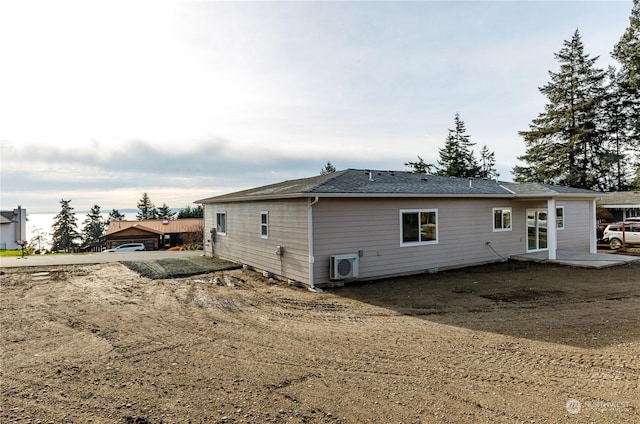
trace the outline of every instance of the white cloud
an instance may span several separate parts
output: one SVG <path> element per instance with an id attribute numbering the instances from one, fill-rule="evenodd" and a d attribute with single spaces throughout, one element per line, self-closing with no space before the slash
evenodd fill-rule
<path id="1" fill-rule="evenodd" d="M 16 196 L 32 189 L 26 183 L 54 175 L 62 188 L 96 193 L 95 187 L 138 187 L 118 173 L 135 174 L 136 167 L 169 187 L 185 188 L 186 183 L 162 177 L 168 165 L 183 178 L 196 174 L 190 183 L 206 185 L 205 190 L 243 187 L 311 174 L 329 160 L 339 167 L 404 168 L 403 163 L 418 156 L 434 162 L 458 111 L 474 141 L 495 151 L 500 167 L 511 168 L 525 147 L 517 133 L 542 111 L 545 100 L 536 90 L 557 66 L 553 55 L 579 26 L 587 52 L 601 56 L 601 68 L 611 61 L 607 55 L 628 24 L 631 2 L 594 3 L 570 2 L 321 2 L 307 3 L 118 1 L 100 2 L 64 1 L 50 2 L 0 2 L 0 139 L 3 143 L 2 173 L 13 185 L 3 184 L 3 203 L 9 186 Z M 8 173 L 27 173 L 22 183 Z M 74 178 L 83 179 L 84 187 L 76 186 Z M 208 171 L 216 180 L 204 180 Z"/>

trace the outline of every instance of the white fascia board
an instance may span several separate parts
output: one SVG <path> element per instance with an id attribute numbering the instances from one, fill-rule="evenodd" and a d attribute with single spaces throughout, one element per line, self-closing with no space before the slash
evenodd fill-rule
<path id="1" fill-rule="evenodd" d="M 598 206 L 605 208 L 640 208 L 640 204 L 601 204 Z"/>
<path id="2" fill-rule="evenodd" d="M 464 194 L 437 194 L 405 193 L 393 194 L 385 193 L 297 193 L 299 194 L 276 195 L 272 195 L 245 197 L 228 198 L 217 200 L 211 199 L 205 202 L 209 204 L 216 203 L 247 202 L 254 201 L 271 200 L 292 199 L 301 198 L 299 199 L 314 198 L 336 198 L 340 199 L 355 198 L 361 199 L 370 198 L 385 198 L 389 199 L 404 198 L 456 198 L 460 199 L 491 198 L 514 199 L 516 195 L 506 194 L 478 194 L 474 195 Z"/>

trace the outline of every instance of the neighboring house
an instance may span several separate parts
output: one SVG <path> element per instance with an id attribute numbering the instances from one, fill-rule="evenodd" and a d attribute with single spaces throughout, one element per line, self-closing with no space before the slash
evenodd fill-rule
<path id="1" fill-rule="evenodd" d="M 26 241 L 26 223 L 27 219 L 26 214 L 26 210 L 18 206 L 18 208 L 11 211 L 0 211 L 0 250 L 7 250 L 22 249 L 22 243 Z"/>
<path id="2" fill-rule="evenodd" d="M 603 193 L 597 203 L 598 207 L 605 209 L 611 214 L 610 222 L 624 221 L 628 217 L 640 217 L 640 191 L 626 191 L 624 192 L 619 192 Z"/>
<path id="3" fill-rule="evenodd" d="M 111 221 L 108 228 L 105 236 L 106 240 L 106 248 L 110 249 L 126 243 L 144 243 L 147 250 L 155 250 L 177 246 L 187 243 L 196 239 L 200 239 L 203 232 L 203 218 L 189 218 L 191 219 L 159 220 L 119 221 Z"/>
<path id="4" fill-rule="evenodd" d="M 279 183 L 196 201 L 204 206 L 205 253 L 245 264 L 309 286 L 335 284 L 336 280 L 355 277 L 367 279 L 445 269 L 505 260 L 511 255 L 543 250 L 548 251 L 549 259 L 555 259 L 557 248 L 596 253 L 596 200 L 601 194 L 592 191 L 540 184 L 499 183 L 491 180 L 471 180 L 402 172 L 349 169 L 325 175 Z"/>

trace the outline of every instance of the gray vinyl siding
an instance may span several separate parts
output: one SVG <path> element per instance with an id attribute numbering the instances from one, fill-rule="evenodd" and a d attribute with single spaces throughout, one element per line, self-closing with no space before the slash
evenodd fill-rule
<path id="1" fill-rule="evenodd" d="M 524 208 L 511 200 L 483 199 L 365 199 L 352 200 L 321 199 L 313 208 L 314 235 L 315 283 L 320 284 L 329 282 L 329 259 L 331 254 L 357 253 L 361 250 L 359 279 L 461 266 L 469 264 L 489 262 L 526 250 Z M 418 246 L 401 246 L 400 212 L 404 209 L 438 209 L 438 243 Z M 512 207 L 514 222 L 512 231 L 493 232 L 493 207 Z M 489 241 L 495 252 L 485 243 Z"/>
<path id="2" fill-rule="evenodd" d="M 547 209 L 547 200 L 529 201 L 507 199 L 451 198 L 357 199 L 321 198 L 313 207 L 313 252 L 308 252 L 308 199 L 299 199 L 205 204 L 205 241 L 210 238 L 209 231 L 216 226 L 216 212 L 226 212 L 227 235 L 217 235 L 214 255 L 309 284 L 309 256 L 313 255 L 314 284 L 329 284 L 329 255 L 362 252 L 359 261 L 359 278 L 363 279 L 459 267 L 496 261 L 527 252 L 527 209 Z M 577 200 L 557 200 L 557 207 L 564 207 L 564 229 L 557 232 L 559 249 L 589 251 L 589 201 Z M 438 210 L 438 242 L 434 244 L 411 246 L 401 246 L 400 210 Z M 511 208 L 512 226 L 511 231 L 493 231 L 493 208 Z M 261 214 L 264 210 L 269 213 L 269 239 L 262 238 L 260 230 Z M 283 246 L 285 254 L 281 257 L 275 254 L 277 245 Z M 205 242 L 205 252 L 211 255 L 211 244 Z"/>
<path id="3" fill-rule="evenodd" d="M 216 227 L 216 213 L 226 212 L 226 235 L 217 234 L 215 242 L 215 255 L 238 263 L 250 265 L 258 269 L 268 271 L 280 276 L 308 283 L 309 273 L 307 199 L 293 200 L 226 203 L 205 204 L 205 240 L 209 239 L 209 229 Z M 266 239 L 261 236 L 261 212 L 268 212 L 269 220 L 268 229 L 269 233 Z M 284 254 L 280 256 L 276 254 L 277 245 L 284 247 Z M 211 253 L 211 246 L 204 246 Z"/>
<path id="4" fill-rule="evenodd" d="M 576 201 L 557 201 L 557 207 L 564 206 L 564 229 L 557 232 L 558 236 L 558 249 L 568 250 L 589 251 L 589 236 L 590 232 L 589 213 L 591 202 L 586 200 Z"/>

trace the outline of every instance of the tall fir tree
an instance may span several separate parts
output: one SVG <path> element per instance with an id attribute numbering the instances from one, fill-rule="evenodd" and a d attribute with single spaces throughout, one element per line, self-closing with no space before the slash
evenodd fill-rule
<path id="1" fill-rule="evenodd" d="M 157 208 L 156 211 L 156 218 L 165 220 L 164 219 L 168 220 L 175 219 L 176 212 L 173 212 L 169 206 L 165 204 L 164 202 L 162 206 Z"/>
<path id="2" fill-rule="evenodd" d="M 607 170 L 608 163 L 602 163 L 601 158 L 609 156 L 603 132 L 599 126 L 599 115 L 604 97 L 604 84 L 605 72 L 594 65 L 598 57 L 591 58 L 584 51 L 584 47 L 577 29 L 571 40 L 564 42 L 564 46 L 555 56 L 560 64 L 560 72 L 549 72 L 551 81 L 539 89 L 548 99 L 544 112 L 531 122 L 529 131 L 520 131 L 526 145 L 526 153 L 518 158 L 528 165 L 514 167 L 513 171 L 516 182 L 531 181 L 564 185 L 590 189 L 602 189 L 604 184 L 602 176 Z"/>
<path id="3" fill-rule="evenodd" d="M 624 177 L 631 181 L 635 180 L 635 174 L 640 172 L 640 0 L 634 0 L 628 26 L 618 43 L 614 46 L 611 56 L 619 62 L 621 68 L 612 80 L 613 89 L 608 90 L 614 92 L 617 101 L 616 105 L 622 119 L 616 133 L 618 137 L 618 142 L 622 143 L 626 154 L 623 160 L 626 167 Z M 621 185 L 620 190 L 625 188 Z"/>
<path id="4" fill-rule="evenodd" d="M 633 177 L 633 169 L 631 161 L 633 154 L 629 137 L 629 123 L 624 92 L 621 88 L 620 73 L 613 67 L 609 67 L 607 74 L 608 80 L 605 90 L 605 96 L 602 111 L 602 125 L 606 138 L 608 153 L 601 158 L 602 162 L 609 165 L 609 171 L 601 176 L 605 182 L 604 189 L 618 191 L 626 191 L 630 185 L 630 181 Z"/>
<path id="5" fill-rule="evenodd" d="M 640 0 L 633 0 L 633 5 L 629 21 L 631 22 L 619 41 L 615 46 L 611 54 L 620 64 L 625 77 L 626 83 L 629 87 L 636 90 L 640 89 Z"/>
<path id="6" fill-rule="evenodd" d="M 84 246 L 99 242 L 106 228 L 106 224 L 100 210 L 100 206 L 94 205 L 91 210 L 87 215 L 83 223 L 82 240 Z"/>
<path id="7" fill-rule="evenodd" d="M 52 242 L 52 251 L 71 251 L 76 245 L 76 240 L 80 238 L 77 226 L 77 219 L 70 204 L 71 200 L 65 200 L 63 199 L 60 201 L 61 205 L 61 210 L 54 218 Z"/>
<path id="8" fill-rule="evenodd" d="M 440 158 L 438 161 L 439 167 L 436 175 L 459 177 L 477 177 L 480 171 L 480 167 L 475 157 L 472 148 L 475 144 L 470 141 L 470 136 L 466 134 L 466 127 L 457 112 L 454 119 L 454 129 L 450 129 L 444 147 L 438 150 Z"/>
<path id="9" fill-rule="evenodd" d="M 151 201 L 149 196 L 147 192 L 143 192 L 142 196 L 137 205 L 139 211 L 136 216 L 137 220 L 157 219 L 157 214 L 155 206 Z"/>

